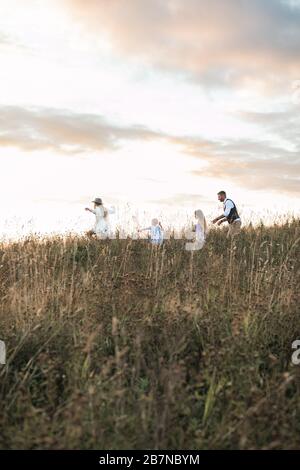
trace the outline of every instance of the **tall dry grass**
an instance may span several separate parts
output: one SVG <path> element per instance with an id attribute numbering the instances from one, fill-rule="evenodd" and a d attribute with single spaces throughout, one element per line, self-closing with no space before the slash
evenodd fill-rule
<path id="1" fill-rule="evenodd" d="M 6 366 L 0 366 L 0 448 L 167 449 L 255 448 L 292 448 L 300 446 L 300 368 L 291 364 L 291 344 L 300 334 L 299 289 L 299 219 L 281 226 L 246 228 L 235 241 L 226 240 L 223 232 L 212 231 L 203 250 L 196 252 L 185 251 L 185 240 L 168 240 L 158 249 L 144 240 L 89 240 L 82 238 L 32 238 L 0 246 L 1 305 L 0 318 L 0 338 L 6 342 L 8 355 Z"/>

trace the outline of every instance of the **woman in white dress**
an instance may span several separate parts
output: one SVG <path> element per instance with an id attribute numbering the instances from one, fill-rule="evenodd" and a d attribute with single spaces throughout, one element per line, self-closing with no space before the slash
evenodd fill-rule
<path id="1" fill-rule="evenodd" d="M 104 207 L 103 203 L 101 198 L 95 198 L 94 202 L 94 209 L 86 208 L 84 209 L 94 214 L 96 218 L 95 224 L 93 229 L 86 233 L 90 236 L 95 235 L 99 238 L 108 238 L 111 234 L 111 229 L 109 221 L 109 214 L 113 214 L 115 211 L 115 207 L 109 208 Z"/>

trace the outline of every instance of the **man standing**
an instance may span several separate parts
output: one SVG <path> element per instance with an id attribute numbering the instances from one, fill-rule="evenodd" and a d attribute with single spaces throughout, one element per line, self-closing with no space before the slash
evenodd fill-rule
<path id="1" fill-rule="evenodd" d="M 237 209 L 233 201 L 227 198 L 225 190 L 218 193 L 218 200 L 223 203 L 224 213 L 212 221 L 215 224 L 220 225 L 227 221 L 229 225 L 229 229 L 227 237 L 233 236 L 239 233 L 241 228 L 241 220 L 238 214 Z"/>

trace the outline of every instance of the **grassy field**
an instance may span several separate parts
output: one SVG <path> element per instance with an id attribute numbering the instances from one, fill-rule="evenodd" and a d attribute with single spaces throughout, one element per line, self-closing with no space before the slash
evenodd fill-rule
<path id="1" fill-rule="evenodd" d="M 0 337 L 7 345 L 7 364 L 0 366 L 0 447 L 32 449 L 199 449 L 300 448 L 300 366 L 291 364 L 292 342 L 300 337 L 299 276 L 300 222 L 294 220 L 281 226 L 245 228 L 234 242 L 227 240 L 223 231 L 212 231 L 203 250 L 192 253 L 184 250 L 185 240 L 168 240 L 158 250 L 145 240 L 89 240 L 77 237 L 44 239 L 35 238 L 0 246 Z"/>

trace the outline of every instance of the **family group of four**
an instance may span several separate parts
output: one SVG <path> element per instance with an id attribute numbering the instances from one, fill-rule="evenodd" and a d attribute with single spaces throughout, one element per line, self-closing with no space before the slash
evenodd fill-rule
<path id="1" fill-rule="evenodd" d="M 109 214 L 115 213 L 115 207 L 109 208 L 105 207 L 101 198 L 95 198 L 93 202 L 94 206 L 94 209 L 87 208 L 85 209 L 95 215 L 95 224 L 92 230 L 87 233 L 90 236 L 95 236 L 99 238 L 109 238 L 111 235 L 111 230 L 109 222 Z M 218 193 L 218 200 L 223 203 L 223 213 L 212 221 L 213 224 L 220 225 L 227 221 L 229 227 L 227 236 L 230 237 L 239 233 L 241 228 L 241 219 L 239 215 L 235 204 L 231 199 L 227 198 L 225 190 Z M 202 210 L 198 209 L 194 213 L 196 221 L 194 228 L 195 237 L 194 246 L 199 248 L 203 246 L 208 232 L 208 227 L 207 222 Z M 158 245 L 163 244 L 164 236 L 163 228 L 158 219 L 153 218 L 150 226 L 138 230 L 138 232 L 147 231 L 149 232 L 151 243 Z M 192 244 L 190 244 L 190 249 L 193 249 Z"/>

